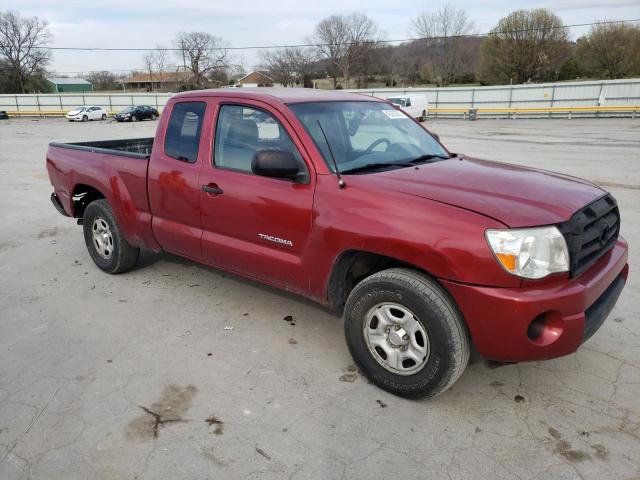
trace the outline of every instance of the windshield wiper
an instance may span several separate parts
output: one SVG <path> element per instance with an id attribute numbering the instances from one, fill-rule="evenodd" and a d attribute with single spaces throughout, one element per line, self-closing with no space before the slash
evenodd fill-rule
<path id="1" fill-rule="evenodd" d="M 341 171 L 341 173 L 346 174 L 362 172 L 370 170 L 380 169 L 392 166 L 407 167 L 415 166 L 422 163 L 426 163 L 434 160 L 449 159 L 450 157 L 444 155 L 430 154 L 426 154 L 415 158 L 390 162 L 370 163 L 354 168 Z"/>
<path id="2" fill-rule="evenodd" d="M 397 161 L 394 162 L 369 163 L 361 166 L 341 171 L 341 173 L 346 174 L 361 172 L 369 170 L 379 169 L 388 167 L 392 166 L 407 167 L 411 167 L 415 164 L 411 161 Z"/>
<path id="3" fill-rule="evenodd" d="M 438 159 L 448 159 L 452 157 L 450 157 L 445 155 L 431 154 L 424 154 L 410 160 L 407 161 L 413 165 L 417 165 L 415 164 L 423 163 Z"/>

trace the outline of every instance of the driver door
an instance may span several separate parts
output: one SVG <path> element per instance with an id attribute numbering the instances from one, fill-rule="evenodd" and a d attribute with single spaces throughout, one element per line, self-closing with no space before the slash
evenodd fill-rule
<path id="1" fill-rule="evenodd" d="M 226 102 L 217 105 L 217 118 L 214 130 L 213 148 L 208 162 L 204 162 L 200 174 L 201 194 L 202 254 L 207 263 L 294 291 L 306 291 L 310 280 L 301 259 L 305 252 L 312 225 L 312 211 L 315 182 L 308 158 L 298 138 L 280 113 L 261 103 L 243 100 L 242 103 Z M 251 169 L 253 154 L 260 149 L 281 149 L 291 151 L 299 161 L 301 171 L 306 172 L 306 179 L 300 182 L 254 175 Z"/>

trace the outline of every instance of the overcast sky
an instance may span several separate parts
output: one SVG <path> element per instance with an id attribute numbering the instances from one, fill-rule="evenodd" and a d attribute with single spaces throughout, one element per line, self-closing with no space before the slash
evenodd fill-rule
<path id="1" fill-rule="evenodd" d="M 361 11 L 374 19 L 389 40 L 410 37 L 411 18 L 421 11 L 431 11 L 448 2 L 443 1 L 387 0 L 369 0 L 365 2 L 347 2 L 339 0 L 264 0 L 260 1 L 238 0 L 106 0 L 99 2 L 88 0 L 10 0 L 0 0 L 0 10 L 16 9 L 22 15 L 36 15 L 49 21 L 54 38 L 52 46 L 121 47 L 153 47 L 157 45 L 169 46 L 178 31 L 205 31 L 222 38 L 232 46 L 287 44 L 303 42 L 318 21 L 332 14 L 345 14 Z M 542 7 L 551 8 L 567 24 L 586 23 L 603 19 L 640 19 L 640 0 L 550 0 L 541 2 L 529 1 L 485 0 L 480 1 L 464 0 L 448 3 L 466 10 L 475 23 L 478 32 L 486 32 L 502 17 L 516 9 Z M 65 52 L 55 51 L 51 69 L 66 74 L 96 70 L 126 71 L 142 68 L 142 52 Z M 233 52 L 235 63 L 242 63 L 248 71 L 260 61 L 257 51 Z M 583 34 L 585 29 L 572 29 L 573 37 Z"/>

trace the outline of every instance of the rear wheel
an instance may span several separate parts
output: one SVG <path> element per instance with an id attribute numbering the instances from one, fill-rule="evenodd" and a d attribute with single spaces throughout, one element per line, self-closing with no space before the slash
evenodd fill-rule
<path id="1" fill-rule="evenodd" d="M 157 116 L 154 112 L 151 116 L 151 120 L 153 121 L 157 120 L 158 117 Z"/>
<path id="2" fill-rule="evenodd" d="M 407 269 L 396 268 L 379 272 L 361 281 L 350 294 L 344 310 L 345 332 L 348 347 L 355 361 L 367 377 L 378 386 L 392 393 L 409 398 L 434 397 L 448 389 L 462 374 L 469 360 L 470 346 L 465 324 L 455 303 L 436 281 L 422 273 Z"/>
<path id="3" fill-rule="evenodd" d="M 90 255 L 96 265 L 105 272 L 114 274 L 126 272 L 134 267 L 139 255 L 139 249 L 129 244 L 122 234 L 108 201 L 101 199 L 91 203 L 86 207 L 83 218 L 83 227 L 85 242 Z"/>
<path id="4" fill-rule="evenodd" d="M 101 118 L 103 121 L 107 119 L 107 115 L 106 114 L 102 114 Z"/>

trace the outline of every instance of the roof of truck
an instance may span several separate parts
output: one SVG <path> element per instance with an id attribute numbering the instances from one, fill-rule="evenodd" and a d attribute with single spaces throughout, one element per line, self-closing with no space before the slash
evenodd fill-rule
<path id="1" fill-rule="evenodd" d="M 215 97 L 238 98 L 261 100 L 276 99 L 285 104 L 326 101 L 384 101 L 384 100 L 368 95 L 345 92 L 337 90 L 328 90 L 297 88 L 261 87 L 243 87 L 228 89 L 224 88 L 184 92 L 177 95 L 173 98 L 198 97 L 208 96 Z"/>

